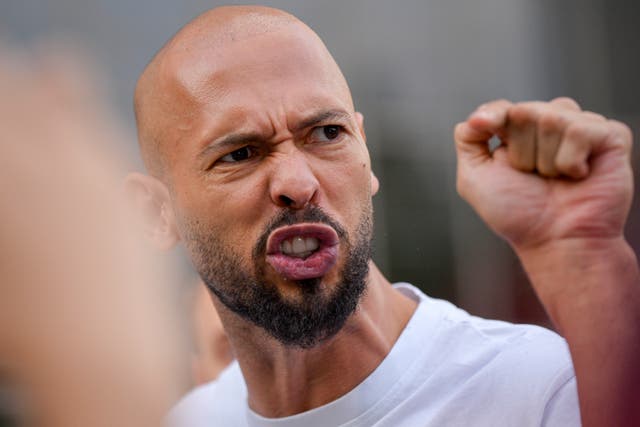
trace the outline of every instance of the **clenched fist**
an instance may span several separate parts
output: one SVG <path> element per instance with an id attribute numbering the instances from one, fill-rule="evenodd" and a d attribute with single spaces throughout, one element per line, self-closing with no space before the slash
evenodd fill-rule
<path id="1" fill-rule="evenodd" d="M 569 98 L 559 98 L 547 103 L 539 102 L 512 103 L 504 100 L 494 101 L 481 106 L 454 129 L 458 158 L 458 191 L 477 211 L 493 230 L 508 240 L 516 249 L 542 245 L 561 239 L 590 238 L 609 238 L 621 236 L 630 205 L 633 189 L 630 156 L 632 136 L 626 125 L 583 110 Z M 495 134 L 503 143 L 492 153 L 489 148 L 488 142 Z"/>

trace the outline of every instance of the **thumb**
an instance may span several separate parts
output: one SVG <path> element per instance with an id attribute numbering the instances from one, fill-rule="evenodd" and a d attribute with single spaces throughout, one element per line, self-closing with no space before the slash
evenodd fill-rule
<path id="1" fill-rule="evenodd" d="M 489 140 L 495 135 L 503 136 L 505 132 L 508 119 L 508 112 L 512 105 L 510 101 L 501 99 L 486 103 L 480 106 L 470 115 L 466 121 L 458 124 L 454 131 L 454 138 L 456 142 L 456 147 L 459 167 L 472 166 L 477 166 L 488 161 L 493 157 L 489 147 Z"/>
<path id="2" fill-rule="evenodd" d="M 454 137 L 458 162 L 459 167 L 469 166 L 473 167 L 482 164 L 491 159 L 491 153 L 488 142 L 494 134 L 485 130 L 481 130 L 471 126 L 468 122 L 461 122 L 456 125 L 454 132 Z"/>
<path id="3" fill-rule="evenodd" d="M 504 148 L 492 152 L 489 145 L 489 141 L 494 135 L 503 136 L 511 103 L 505 100 L 496 100 L 480 106 L 469 116 L 467 120 L 456 125 L 454 132 L 454 137 L 457 155 L 457 189 L 459 194 L 468 201 L 474 196 L 478 175 L 485 173 L 486 169 L 494 160 L 503 161 L 505 152 Z"/>

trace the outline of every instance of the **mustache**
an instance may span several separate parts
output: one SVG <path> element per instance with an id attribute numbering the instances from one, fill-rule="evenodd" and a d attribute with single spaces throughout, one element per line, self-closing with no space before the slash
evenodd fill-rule
<path id="1" fill-rule="evenodd" d="M 281 211 L 273 218 L 269 221 L 260 237 L 256 243 L 253 252 L 254 259 L 258 258 L 266 252 L 266 247 L 268 239 L 272 232 L 278 228 L 285 226 L 306 222 L 311 223 L 322 223 L 333 228 L 341 239 L 347 238 L 347 233 L 343 226 L 325 212 L 320 207 L 309 205 L 304 210 L 294 211 L 290 209 L 285 209 Z"/>

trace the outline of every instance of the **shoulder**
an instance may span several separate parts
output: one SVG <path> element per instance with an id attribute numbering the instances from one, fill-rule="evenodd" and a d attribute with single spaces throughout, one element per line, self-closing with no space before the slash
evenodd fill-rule
<path id="1" fill-rule="evenodd" d="M 184 396 L 174 407 L 168 415 L 167 420 L 170 427 L 202 427 L 211 425 L 212 420 L 224 420 L 226 426 L 243 426 L 246 403 L 246 386 L 237 362 L 235 360 L 228 368 L 223 371 L 217 380 L 197 387 Z"/>
<path id="2" fill-rule="evenodd" d="M 424 316 L 430 318 L 429 325 L 433 328 L 429 331 L 429 338 L 434 341 L 440 352 L 448 355 L 448 360 L 483 366 L 490 366 L 497 364 L 505 369 L 527 366 L 529 374 L 534 375 L 542 371 L 552 375 L 564 372 L 572 373 L 572 363 L 567 343 L 562 337 L 553 331 L 539 326 L 526 324 L 515 324 L 504 321 L 481 318 L 470 314 L 447 301 L 432 298 L 412 287 L 407 289 L 415 293 L 424 307 L 422 311 Z"/>
<path id="3" fill-rule="evenodd" d="M 420 299 L 422 322 L 422 329 L 416 333 L 425 333 L 424 364 L 430 372 L 429 380 L 422 384 L 432 392 L 437 389 L 444 400 L 452 404 L 461 400 L 478 403 L 481 407 L 474 409 L 471 403 L 467 409 L 472 413 L 484 413 L 496 402 L 508 403 L 498 415 L 505 418 L 537 420 L 550 419 L 560 415 L 579 420 L 574 370 L 568 346 L 565 340 L 555 332 L 535 325 L 517 324 L 474 316 L 446 301 L 428 297 L 416 288 L 401 283 L 401 291 L 412 293 Z"/>
<path id="4" fill-rule="evenodd" d="M 429 334 L 429 339 L 434 340 L 453 353 L 461 351 L 469 356 L 482 350 L 498 352 L 507 351 L 517 358 L 537 354 L 539 358 L 556 360 L 563 365 L 571 362 L 567 343 L 562 337 L 553 331 L 539 326 L 526 324 L 514 324 L 509 322 L 478 317 L 470 314 L 447 301 L 430 297 L 418 289 L 408 284 L 401 283 L 394 285 L 397 289 L 419 302 L 421 307 L 418 314 L 424 319 L 419 323 Z M 471 346 L 475 348 L 473 352 L 463 351 Z"/>

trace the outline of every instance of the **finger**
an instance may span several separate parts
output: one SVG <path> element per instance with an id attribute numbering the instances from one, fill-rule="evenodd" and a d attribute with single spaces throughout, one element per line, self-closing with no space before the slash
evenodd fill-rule
<path id="1" fill-rule="evenodd" d="M 602 115 L 594 112 L 588 111 L 583 111 L 581 115 L 585 118 L 591 120 L 603 122 L 605 122 L 608 120 Z"/>
<path id="2" fill-rule="evenodd" d="M 540 175 L 551 178 L 559 176 L 559 172 L 556 166 L 556 155 L 561 142 L 564 131 L 568 123 L 566 115 L 556 111 L 548 111 L 540 115 L 537 125 L 536 169 Z"/>
<path id="3" fill-rule="evenodd" d="M 525 172 L 531 172 L 535 170 L 536 166 L 537 121 L 540 115 L 549 107 L 542 103 L 538 102 L 529 102 L 514 105 L 508 112 L 507 139 L 507 149 L 509 161 L 512 167 Z"/>
<path id="4" fill-rule="evenodd" d="M 581 111 L 581 108 L 577 102 L 571 98 L 567 97 L 558 97 L 550 101 L 550 104 L 561 109 L 572 111 Z"/>
<path id="5" fill-rule="evenodd" d="M 571 121 L 576 121 L 576 123 L 597 122 L 606 122 L 607 120 L 604 116 L 590 111 L 580 111 L 576 102 L 568 98 L 558 98 L 551 102 L 555 108 L 551 110 L 545 110 L 538 119 L 536 155 L 536 168 L 539 174 L 546 177 L 556 177 L 561 173 L 556 166 L 556 157 L 565 129 Z M 585 172 L 584 167 L 579 167 L 572 173 L 576 174 L 575 178 L 579 178 Z M 565 158 L 560 161 L 566 161 Z"/>
<path id="6" fill-rule="evenodd" d="M 607 140 L 611 131 L 606 122 L 587 120 L 583 119 L 578 121 L 573 121 L 566 128 L 557 153 L 555 161 L 555 165 L 558 171 L 562 174 L 575 179 L 582 179 L 588 176 L 589 172 L 589 158 L 592 154 L 603 142 Z"/>
<path id="7" fill-rule="evenodd" d="M 513 104 L 509 101 L 502 99 L 483 104 L 476 109 L 468 118 L 468 122 L 470 126 L 476 128 L 477 130 L 487 132 L 492 136 L 493 135 L 503 136 L 506 124 L 507 124 L 507 114 L 509 109 Z"/>
<path id="8" fill-rule="evenodd" d="M 625 155 L 630 156 L 632 150 L 633 136 L 631 129 L 624 123 L 614 120 L 607 120 L 606 122 L 610 129 L 610 136 L 606 142 L 605 147 L 600 147 L 600 149 L 620 149 Z"/>

